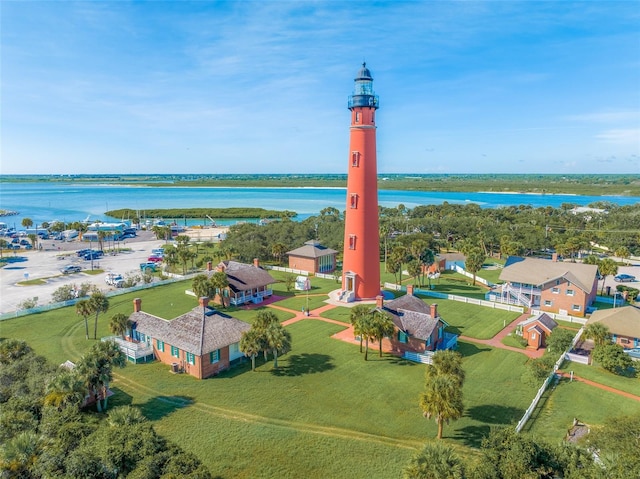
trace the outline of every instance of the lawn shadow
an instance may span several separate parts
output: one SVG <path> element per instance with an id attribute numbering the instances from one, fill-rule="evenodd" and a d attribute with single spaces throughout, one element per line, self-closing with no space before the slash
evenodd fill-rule
<path id="1" fill-rule="evenodd" d="M 386 360 L 394 365 L 401 366 L 417 366 L 421 364 L 421 363 L 414 362 L 395 355 L 388 354 Z"/>
<path id="2" fill-rule="evenodd" d="M 481 346 L 475 343 L 468 342 L 464 341 L 458 341 L 457 346 L 457 350 L 463 357 L 467 357 L 484 352 L 491 351 L 491 348 L 486 346 Z"/>
<path id="3" fill-rule="evenodd" d="M 271 371 L 274 376 L 300 376 L 306 374 L 312 374 L 325 372 L 335 368 L 331 356 L 323 354 L 311 353 L 313 354 L 305 353 L 288 356 L 286 363 L 278 368 Z"/>
<path id="4" fill-rule="evenodd" d="M 508 406 L 504 406 L 495 404 L 488 404 L 484 405 L 476 406 L 470 408 L 465 411 L 465 416 L 477 421 L 484 423 L 496 425 L 507 425 L 515 423 L 521 419 L 525 411 L 520 408 Z"/>
<path id="5" fill-rule="evenodd" d="M 146 402 L 138 406 L 142 414 L 151 421 L 157 421 L 169 415 L 175 411 L 191 405 L 193 402 L 193 398 L 184 396 L 157 396 L 152 398 L 151 398 Z"/>
<path id="6" fill-rule="evenodd" d="M 108 408 L 131 405 L 133 400 L 132 396 L 128 394 L 118 387 L 110 386 L 109 388 L 114 395 L 108 398 Z"/>
<path id="7" fill-rule="evenodd" d="M 460 440 L 464 445 L 475 448 L 480 448 L 482 440 L 490 433 L 490 425 L 482 425 L 480 426 L 467 426 L 457 430 L 456 431 L 452 438 L 455 440 Z"/>

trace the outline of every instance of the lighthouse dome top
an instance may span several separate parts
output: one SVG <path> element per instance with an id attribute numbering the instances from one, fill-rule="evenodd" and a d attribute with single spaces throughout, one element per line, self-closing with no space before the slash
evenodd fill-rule
<path id="1" fill-rule="evenodd" d="M 362 66 L 358 72 L 357 76 L 356 76 L 355 80 L 373 80 L 370 70 L 366 67 L 366 62 L 363 62 Z"/>

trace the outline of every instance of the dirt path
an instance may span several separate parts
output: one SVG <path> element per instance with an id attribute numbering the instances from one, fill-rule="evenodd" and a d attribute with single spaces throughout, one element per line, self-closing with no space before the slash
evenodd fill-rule
<path id="1" fill-rule="evenodd" d="M 633 400 L 640 401 L 640 397 L 630 393 L 595 382 L 578 376 L 574 374 L 572 379 L 576 381 L 582 382 L 591 386 L 626 397 Z M 565 378 L 571 378 L 571 374 L 564 371 L 557 370 L 559 371 L 556 373 Z"/>

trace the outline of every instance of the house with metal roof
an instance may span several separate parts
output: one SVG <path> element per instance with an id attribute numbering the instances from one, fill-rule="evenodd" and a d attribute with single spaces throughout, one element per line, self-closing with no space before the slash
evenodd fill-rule
<path id="1" fill-rule="evenodd" d="M 199 305 L 188 312 L 171 320 L 158 317 L 142 311 L 141 299 L 137 297 L 134 301 L 134 312 L 128 317 L 132 324 L 132 337 L 153 348 L 155 358 L 171 366 L 174 372 L 183 371 L 197 378 L 202 379 L 215 375 L 241 360 L 243 354 L 239 349 L 239 343 L 243 332 L 250 330 L 250 325 L 240 320 L 209 307 L 207 298 L 200 298 Z"/>
<path id="2" fill-rule="evenodd" d="M 581 263 L 561 262 L 537 258 L 526 258 L 511 256 L 507 260 L 499 278 L 503 283 L 492 297 L 497 301 L 512 304 L 518 304 L 529 308 L 566 315 L 584 317 L 588 309 L 596 298 L 598 269 L 596 265 L 590 265 Z"/>
<path id="3" fill-rule="evenodd" d="M 258 259 L 254 259 L 253 265 L 231 261 L 223 261 L 217 265 L 216 271 L 221 271 L 226 274 L 229 285 L 228 295 L 230 304 L 237 306 L 248 303 L 261 303 L 266 297 L 270 297 L 272 293 L 271 283 L 272 284 L 277 282 L 267 271 L 260 266 Z"/>
<path id="4" fill-rule="evenodd" d="M 321 273 L 328 274 L 334 271 L 336 267 L 336 261 L 337 251 L 322 245 L 316 240 L 306 241 L 303 246 L 285 253 L 289 256 L 289 268 L 305 271 L 312 273 Z"/>

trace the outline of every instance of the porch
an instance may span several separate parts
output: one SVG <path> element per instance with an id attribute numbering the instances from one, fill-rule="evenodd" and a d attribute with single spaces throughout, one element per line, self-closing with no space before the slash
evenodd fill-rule
<path id="1" fill-rule="evenodd" d="M 243 305 L 247 303 L 251 303 L 258 304 L 263 302 L 265 298 L 272 296 L 272 288 L 268 287 L 264 287 L 255 290 L 251 290 L 243 291 L 238 293 L 234 293 L 230 298 L 230 304 L 236 306 Z"/>
<path id="2" fill-rule="evenodd" d="M 136 342 L 123 339 L 119 336 L 109 336 L 101 338 L 102 341 L 113 341 L 118 345 L 120 349 L 126 356 L 128 361 L 135 363 L 133 364 L 150 362 L 154 360 L 154 354 L 153 347 L 143 342 Z"/>

